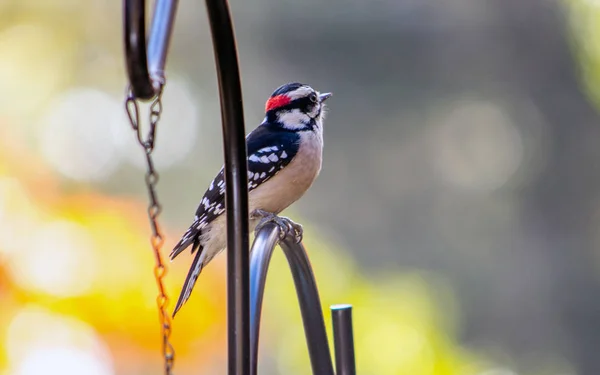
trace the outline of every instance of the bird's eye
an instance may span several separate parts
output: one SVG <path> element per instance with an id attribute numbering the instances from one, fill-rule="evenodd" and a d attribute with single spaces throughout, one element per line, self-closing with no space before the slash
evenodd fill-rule
<path id="1" fill-rule="evenodd" d="M 318 100 L 318 98 L 316 94 L 315 93 L 311 93 L 313 94 L 310 94 L 309 99 L 311 102 L 316 103 Z"/>

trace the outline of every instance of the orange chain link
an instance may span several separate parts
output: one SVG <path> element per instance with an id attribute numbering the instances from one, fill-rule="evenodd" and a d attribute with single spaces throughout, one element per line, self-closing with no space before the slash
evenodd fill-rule
<path id="1" fill-rule="evenodd" d="M 162 87 L 150 106 L 150 128 L 147 137 L 143 138 L 140 125 L 139 104 L 130 89 L 125 102 L 126 109 L 131 126 L 136 133 L 138 142 L 145 151 L 147 168 L 145 179 L 150 202 L 147 211 L 152 233 L 150 239 L 151 244 L 156 260 L 154 274 L 159 292 L 157 299 L 162 338 L 162 351 L 164 359 L 164 370 L 165 375 L 171 375 L 174 363 L 175 351 L 169 339 L 171 334 L 171 318 L 167 311 L 168 299 L 163 280 L 167 271 L 161 255 L 161 249 L 164 243 L 164 238 L 157 220 L 162 208 L 157 198 L 156 189 L 159 177 L 155 169 L 152 154 L 154 147 L 156 128 L 162 112 Z"/>

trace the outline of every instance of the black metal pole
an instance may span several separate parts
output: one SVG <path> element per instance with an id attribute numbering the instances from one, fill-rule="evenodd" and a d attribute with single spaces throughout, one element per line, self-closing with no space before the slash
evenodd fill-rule
<path id="1" fill-rule="evenodd" d="M 333 326 L 334 342 L 336 365 L 336 375 L 356 375 L 355 364 L 355 358 L 353 332 L 352 321 L 352 305 L 342 304 L 344 305 L 335 305 L 331 306 Z"/>
<path id="2" fill-rule="evenodd" d="M 206 0 L 213 42 L 219 86 L 224 146 L 227 218 L 227 262 L 228 274 L 227 278 L 228 322 L 228 375 L 250 375 L 249 300 L 249 233 L 248 217 L 247 158 L 241 87 L 235 39 L 229 8 L 226 0 Z"/>

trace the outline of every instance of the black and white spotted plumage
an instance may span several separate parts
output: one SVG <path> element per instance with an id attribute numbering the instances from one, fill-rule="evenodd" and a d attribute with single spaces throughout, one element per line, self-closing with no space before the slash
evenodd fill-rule
<path id="1" fill-rule="evenodd" d="M 268 101 L 265 120 L 246 137 L 248 157 L 248 182 L 250 210 L 267 208 L 276 214 L 284 209 L 301 195 L 305 189 L 298 190 L 297 184 L 310 186 L 320 169 L 322 141 L 321 124 L 321 103 L 314 100 L 315 91 L 305 85 L 295 83 L 282 86 L 276 90 Z M 220 171 L 210 184 L 199 204 L 193 223 L 185 233 L 169 255 L 173 259 L 192 244 L 192 254 L 196 253 L 192 265 L 184 283 L 184 287 L 175 308 L 174 315 L 189 297 L 203 266 L 207 264 L 224 246 L 223 230 L 224 222 L 222 215 L 225 211 L 225 188 L 224 171 L 222 167 Z M 288 177 L 277 180 L 279 174 L 295 160 L 297 173 L 287 173 Z M 289 197 L 281 196 L 288 191 L 293 195 Z M 321 99 L 325 100 L 330 94 L 322 94 Z M 303 180 L 311 181 L 294 181 L 296 175 Z M 303 157 L 297 158 L 299 152 L 304 152 Z M 296 184 L 287 189 L 286 184 Z M 272 200 L 269 195 L 270 191 L 274 195 Z M 213 226 L 219 221 L 218 228 Z"/>
<path id="2" fill-rule="evenodd" d="M 300 139 L 299 134 L 268 124 L 263 124 L 250 133 L 246 138 L 248 156 L 248 188 L 250 192 L 274 176 L 292 160 L 298 151 Z M 197 209 L 194 221 L 171 252 L 170 256 L 171 260 L 188 247 L 199 234 L 203 228 L 219 216 L 225 211 L 225 186 L 224 171 L 222 167 L 220 171 L 210 184 L 203 197 Z M 196 250 L 192 248 L 192 253 Z"/>

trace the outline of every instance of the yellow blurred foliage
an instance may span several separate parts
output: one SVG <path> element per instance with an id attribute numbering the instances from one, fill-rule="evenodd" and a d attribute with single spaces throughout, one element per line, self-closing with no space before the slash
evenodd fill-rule
<path id="1" fill-rule="evenodd" d="M 56 314 L 75 317 L 91 326 L 112 347 L 117 370 L 120 362 L 142 362 L 152 359 L 159 366 L 158 350 L 160 343 L 156 304 L 157 287 L 153 276 L 154 257 L 149 248 L 148 229 L 145 206 L 136 200 L 110 197 L 91 191 L 67 194 L 59 189 L 59 183 L 40 161 L 16 149 L 11 137 L 5 129 L 0 138 L 0 224 L 0 274 L 3 280 L 0 298 L 3 307 L 0 317 L 0 335 L 4 336 L 12 318 L 25 306 L 39 305 Z M 194 310 L 194 305 L 202 304 L 201 320 L 190 314 L 178 316 L 177 326 L 186 328 L 176 333 L 178 354 L 184 357 L 192 355 L 195 363 L 209 362 L 210 357 L 222 354 L 221 345 L 214 345 L 224 340 L 225 299 L 199 294 L 199 298 L 190 305 L 189 310 Z M 216 267 L 203 273 L 203 283 L 223 292 L 222 270 Z M 211 339 L 198 350 L 198 342 L 207 331 Z M 67 238 L 56 238 L 56 233 L 63 229 L 67 230 Z M 77 243 L 69 253 L 69 241 Z M 88 288 L 80 289 L 85 280 L 89 281 Z M 7 366 L 7 359 L 3 355 L 1 365 Z M 67 280 L 57 284 L 51 282 L 58 280 Z M 72 285 L 77 288 L 60 289 Z M 172 277 L 181 279 L 183 274 Z M 44 238 L 37 239 L 41 232 Z"/>

